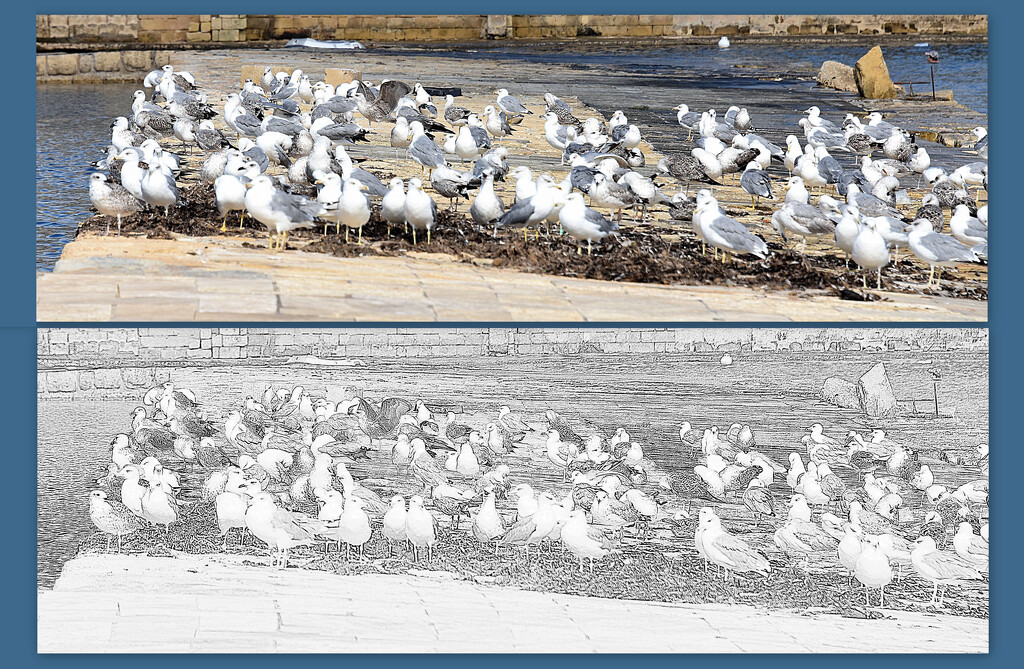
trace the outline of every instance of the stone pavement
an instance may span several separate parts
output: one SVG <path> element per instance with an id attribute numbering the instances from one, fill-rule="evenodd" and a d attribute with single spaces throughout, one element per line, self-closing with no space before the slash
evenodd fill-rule
<path id="1" fill-rule="evenodd" d="M 884 620 L 868 620 L 764 610 L 742 605 L 685 605 L 593 598 L 516 590 L 455 580 L 445 574 L 341 576 L 319 572 L 241 565 L 241 556 L 185 556 L 161 558 L 103 554 L 81 556 L 66 564 L 54 590 L 38 594 L 38 652 L 737 652 L 988 652 L 988 625 L 986 620 L 931 614 L 886 611 Z"/>
<path id="2" fill-rule="evenodd" d="M 404 257 L 339 258 L 296 250 L 277 254 L 242 246 L 248 240 L 232 237 L 180 237 L 174 240 L 83 236 L 67 247 L 56 272 L 37 274 L 37 320 L 42 321 L 455 321 L 821 321 L 838 322 L 861 321 L 986 321 L 987 302 L 883 292 L 885 300 L 871 303 L 847 301 L 821 294 L 793 293 L 724 286 L 665 286 L 586 280 L 528 273 L 463 262 L 446 255 L 413 253 Z"/>

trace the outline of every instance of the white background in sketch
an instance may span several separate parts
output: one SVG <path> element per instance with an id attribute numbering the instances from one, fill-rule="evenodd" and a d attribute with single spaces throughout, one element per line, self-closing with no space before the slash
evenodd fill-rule
<path id="1" fill-rule="evenodd" d="M 41 651 L 466 651 L 899 652 L 986 651 L 988 647 L 987 503 L 988 343 L 987 330 L 725 329 L 428 329 L 130 329 L 39 331 L 39 647 Z"/>

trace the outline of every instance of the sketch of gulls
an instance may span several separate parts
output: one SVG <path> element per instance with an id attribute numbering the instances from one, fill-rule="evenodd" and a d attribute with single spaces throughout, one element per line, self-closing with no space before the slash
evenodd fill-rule
<path id="1" fill-rule="evenodd" d="M 326 528 L 322 522 L 314 518 L 289 511 L 277 505 L 272 495 L 266 492 L 259 492 L 254 496 L 245 516 L 246 527 L 255 536 L 266 543 L 272 554 L 271 566 L 287 567 L 288 551 L 293 548 L 314 543 L 314 534 L 325 534 Z"/>
<path id="2" fill-rule="evenodd" d="M 979 580 L 983 577 L 976 567 L 959 556 L 937 550 L 933 538 L 926 536 L 921 536 L 914 543 L 914 547 L 911 553 L 911 560 L 916 572 L 923 578 L 933 583 L 933 595 L 929 605 L 941 607 L 944 599 L 939 594 L 939 586 L 952 584 L 967 580 Z"/>
<path id="3" fill-rule="evenodd" d="M 117 552 L 121 551 L 123 538 L 145 528 L 145 524 L 141 518 L 121 502 L 107 499 L 107 494 L 101 490 L 95 490 L 90 493 L 89 507 L 90 518 L 96 527 L 107 536 L 107 551 L 110 551 L 111 536 L 117 536 Z"/>
<path id="4" fill-rule="evenodd" d="M 711 507 L 702 507 L 699 514 L 699 522 L 694 541 L 698 542 L 707 560 L 723 568 L 723 576 L 727 579 L 730 571 L 738 574 L 752 572 L 760 573 L 766 576 L 771 572 L 771 566 L 767 559 L 741 539 L 730 534 L 722 528 L 721 520 Z"/>
<path id="5" fill-rule="evenodd" d="M 876 536 L 865 537 L 861 550 L 854 567 L 854 575 L 859 582 L 865 586 L 865 605 L 870 606 L 869 593 L 870 588 L 879 587 L 879 606 L 884 608 L 884 587 L 892 581 L 893 574 L 889 559 L 882 550 L 880 544 L 880 538 Z"/>
<path id="6" fill-rule="evenodd" d="M 432 559 L 433 548 L 437 540 L 437 521 L 424 507 L 424 501 L 421 496 L 415 495 L 410 499 L 406 519 L 406 535 L 413 548 L 415 562 L 419 560 L 419 549 L 426 549 L 428 562 Z"/>

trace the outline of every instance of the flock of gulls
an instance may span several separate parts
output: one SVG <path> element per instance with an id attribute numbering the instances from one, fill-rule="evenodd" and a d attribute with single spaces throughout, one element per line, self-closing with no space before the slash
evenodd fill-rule
<path id="1" fill-rule="evenodd" d="M 108 471 L 90 497 L 90 518 L 111 544 L 148 527 L 150 539 L 169 531 L 200 508 L 213 509 L 225 551 L 233 529 L 241 545 L 249 534 L 268 548 L 273 566 L 286 567 L 291 549 L 324 550 L 345 543 L 347 560 L 364 559 L 365 546 L 375 534 L 387 541 L 389 556 L 396 546 L 408 545 L 414 560 L 433 560 L 435 547 L 463 531 L 497 555 L 559 550 L 582 571 L 600 561 L 613 571 L 624 542 L 648 543 L 665 527 L 694 549 L 704 564 L 743 584 L 788 567 L 812 580 L 811 568 L 847 575 L 865 588 L 865 604 L 874 590 L 882 607 L 888 583 L 913 575 L 933 586 L 930 605 L 942 606 L 944 586 L 988 577 L 988 447 L 980 444 L 976 459 L 956 473 L 980 472 L 980 478 L 963 483 L 939 480 L 914 449 L 879 430 L 834 438 L 818 423 L 793 442 L 785 465 L 771 457 L 749 425 L 708 426 L 699 437 L 688 421 L 679 428 L 679 442 L 660 447 L 698 465 L 669 473 L 621 426 L 610 435 L 581 428 L 551 409 L 538 421 L 529 421 L 504 406 L 495 414 L 458 415 L 403 398 L 388 398 L 377 404 L 359 395 L 335 404 L 300 387 L 268 387 L 260 399 L 250 396 L 228 408 L 222 425 L 192 392 L 169 382 L 150 389 L 132 416 L 131 428 L 112 439 Z M 758 529 L 732 532 L 719 516 L 723 509 L 750 514 Z M 390 478 L 358 479 L 351 472 L 361 460 L 377 464 Z M 765 523 L 771 540 L 751 546 Z M 178 494 L 191 488 L 190 500 Z"/>
<path id="2" fill-rule="evenodd" d="M 361 243 L 362 229 L 376 208 L 387 224 L 429 237 L 438 222 L 438 198 L 457 211 L 459 198 L 472 199 L 468 214 L 480 228 L 536 230 L 553 226 L 587 248 L 618 231 L 624 210 L 630 210 L 635 223 L 644 224 L 653 208 L 664 207 L 683 233 L 688 230 L 717 256 L 750 255 L 763 260 L 770 252 L 764 238 L 724 211 L 714 193 L 728 179 L 737 179 L 757 213 L 757 201 L 772 201 L 770 224 L 783 242 L 798 236 L 804 253 L 808 237 L 828 240 L 866 275 L 873 272 L 880 288 L 882 268 L 898 261 L 902 247 L 929 267 L 928 285 L 941 267 L 987 261 L 987 203 L 979 207 L 974 197 L 988 185 L 987 131 L 977 127 L 976 160 L 950 169 L 932 165 L 927 149 L 915 145 L 915 136 L 874 113 L 829 121 L 811 106 L 780 146 L 757 133 L 755 121 L 744 107 L 731 106 L 721 118 L 714 109 L 696 112 L 683 103 L 674 108 L 677 122 L 695 138 L 691 152 L 667 155 L 646 175 L 641 129 L 618 110 L 608 122 L 596 117 L 577 119 L 567 104 L 549 92 L 534 110 L 503 87 L 482 111 L 461 107 L 450 94 L 441 105 L 420 83 L 356 81 L 334 87 L 297 69 L 290 73 L 266 70 L 260 82 L 248 80 L 216 110 L 193 76 L 168 65 L 147 75 L 143 85 L 154 92 L 135 91 L 131 114 L 114 120 L 108 153 L 90 182 L 90 199 L 100 214 L 117 218 L 150 208 L 162 209 L 168 217 L 182 201 L 177 182 L 188 173 L 181 158 L 169 150 L 173 140 L 186 152 L 197 146 L 205 153 L 198 180 L 212 188 L 224 231 L 232 211 L 264 223 L 272 237 L 271 248 L 285 249 L 290 230 L 323 226 L 324 233 L 356 230 Z M 526 165 L 515 166 L 505 138 L 530 131 L 520 125 L 525 115 L 543 114 L 545 140 L 570 170 L 564 178 L 532 173 Z M 418 163 L 423 178 L 379 180 L 349 150 L 378 133 L 395 149 L 394 160 Z M 495 191 L 494 182 L 515 179 L 515 199 L 505 203 Z M 916 207 L 906 192 L 929 185 Z M 219 115 L 229 132 L 213 125 Z M 678 186 L 672 195 L 664 191 L 672 182 Z"/>

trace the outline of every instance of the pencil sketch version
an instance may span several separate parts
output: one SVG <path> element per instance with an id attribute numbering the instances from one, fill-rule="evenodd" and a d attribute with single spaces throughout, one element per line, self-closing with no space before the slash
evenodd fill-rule
<path id="1" fill-rule="evenodd" d="M 362 330 L 219 329 L 132 329 L 39 331 L 39 648 L 41 652 L 204 651 L 389 652 L 986 652 L 988 648 L 988 338 L 986 330 L 730 329 L 384 329 Z"/>

